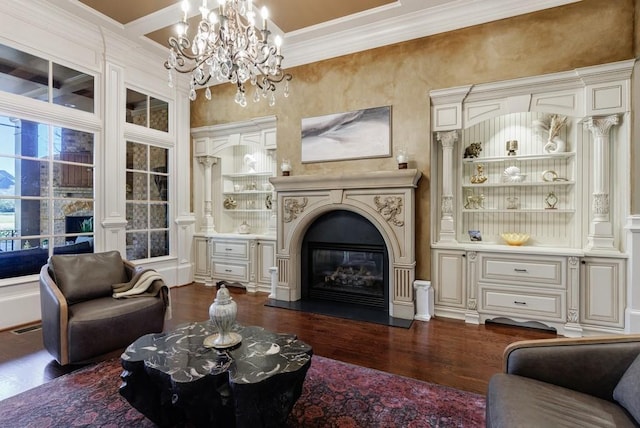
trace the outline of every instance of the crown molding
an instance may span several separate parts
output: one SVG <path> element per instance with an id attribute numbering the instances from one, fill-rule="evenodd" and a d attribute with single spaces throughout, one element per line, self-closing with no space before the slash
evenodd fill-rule
<path id="1" fill-rule="evenodd" d="M 459 0 L 430 8 L 402 14 L 402 8 L 384 7 L 288 33 L 284 36 L 283 53 L 285 57 L 283 66 L 292 67 L 388 45 L 468 27 L 576 2 L 581 0 L 534 0 L 530 1 L 490 0 L 477 1 L 473 0 Z"/>

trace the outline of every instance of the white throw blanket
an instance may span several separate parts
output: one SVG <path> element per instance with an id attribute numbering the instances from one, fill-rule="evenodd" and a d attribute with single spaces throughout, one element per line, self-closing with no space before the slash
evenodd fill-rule
<path id="1" fill-rule="evenodd" d="M 154 291 L 149 289 L 156 280 L 163 280 L 162 276 L 152 269 L 149 269 L 137 272 L 129 283 L 117 284 L 113 286 L 114 290 L 125 290 L 123 291 L 114 291 L 113 296 L 115 298 L 123 298 L 134 297 L 146 294 L 153 294 L 157 295 L 158 289 L 154 294 Z M 166 297 L 166 303 L 165 320 L 169 320 L 172 316 L 170 296 L 169 290 L 167 288 Z"/>

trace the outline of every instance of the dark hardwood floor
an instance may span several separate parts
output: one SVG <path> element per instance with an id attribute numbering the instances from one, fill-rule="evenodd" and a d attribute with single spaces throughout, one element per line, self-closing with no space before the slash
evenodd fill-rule
<path id="1" fill-rule="evenodd" d="M 491 375 L 501 370 L 503 348 L 508 344 L 520 340 L 555 337 L 555 334 L 546 331 L 494 324 L 470 325 L 461 321 L 435 318 L 428 322 L 415 321 L 409 329 L 355 321 L 265 306 L 266 294 L 251 295 L 232 288 L 232 294 L 238 305 L 237 322 L 246 325 L 259 325 L 273 331 L 295 333 L 299 338 L 312 346 L 315 354 L 354 364 L 478 393 L 484 394 Z M 42 347 L 42 332 L 38 329 L 20 334 L 9 331 L 0 332 L 0 400 L 44 383 L 54 378 L 79 368 L 75 366 L 60 367 Z M 165 329 L 169 330 L 182 323 L 207 319 L 209 306 L 215 297 L 215 289 L 198 283 L 171 289 L 173 318 L 165 323 Z"/>

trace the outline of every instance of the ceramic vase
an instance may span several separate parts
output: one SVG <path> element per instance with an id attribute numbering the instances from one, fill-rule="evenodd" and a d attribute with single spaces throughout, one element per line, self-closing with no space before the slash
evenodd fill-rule
<path id="1" fill-rule="evenodd" d="M 213 346 L 223 347 L 233 343 L 237 340 L 230 332 L 235 322 L 237 313 L 237 304 L 231 297 L 228 289 L 222 284 L 216 294 L 214 302 L 210 305 L 209 312 L 210 319 L 213 324 L 218 330 L 218 335 L 213 342 Z"/>

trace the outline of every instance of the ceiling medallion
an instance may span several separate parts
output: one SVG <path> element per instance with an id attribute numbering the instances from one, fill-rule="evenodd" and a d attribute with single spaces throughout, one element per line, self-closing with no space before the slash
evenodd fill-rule
<path id="1" fill-rule="evenodd" d="M 194 37 L 189 39 L 187 18 L 190 5 L 189 0 L 183 0 L 182 6 L 183 16 L 177 27 L 177 37 L 173 36 L 169 38 L 169 57 L 164 65 L 169 71 L 169 86 L 174 87 L 174 72 L 191 74 L 189 97 L 192 101 L 196 99 L 196 88 L 206 86 L 205 97 L 211 100 L 211 92 L 209 87 L 214 81 L 221 82 L 229 81 L 237 86 L 234 101 L 245 108 L 247 104 L 245 83 L 249 82 L 254 87 L 253 102 L 259 102 L 261 98 L 267 98 L 270 106 L 275 105 L 277 85 L 284 81 L 283 96 L 289 97 L 289 82 L 292 78 L 291 74 L 284 72 L 281 66 L 283 58 L 281 54 L 282 37 L 276 36 L 272 42 L 267 26 L 268 12 L 265 6 L 261 10 L 262 30 L 256 26 L 252 0 L 217 0 L 217 7 L 208 8 L 208 0 L 203 0 L 200 7 L 201 19 Z"/>

